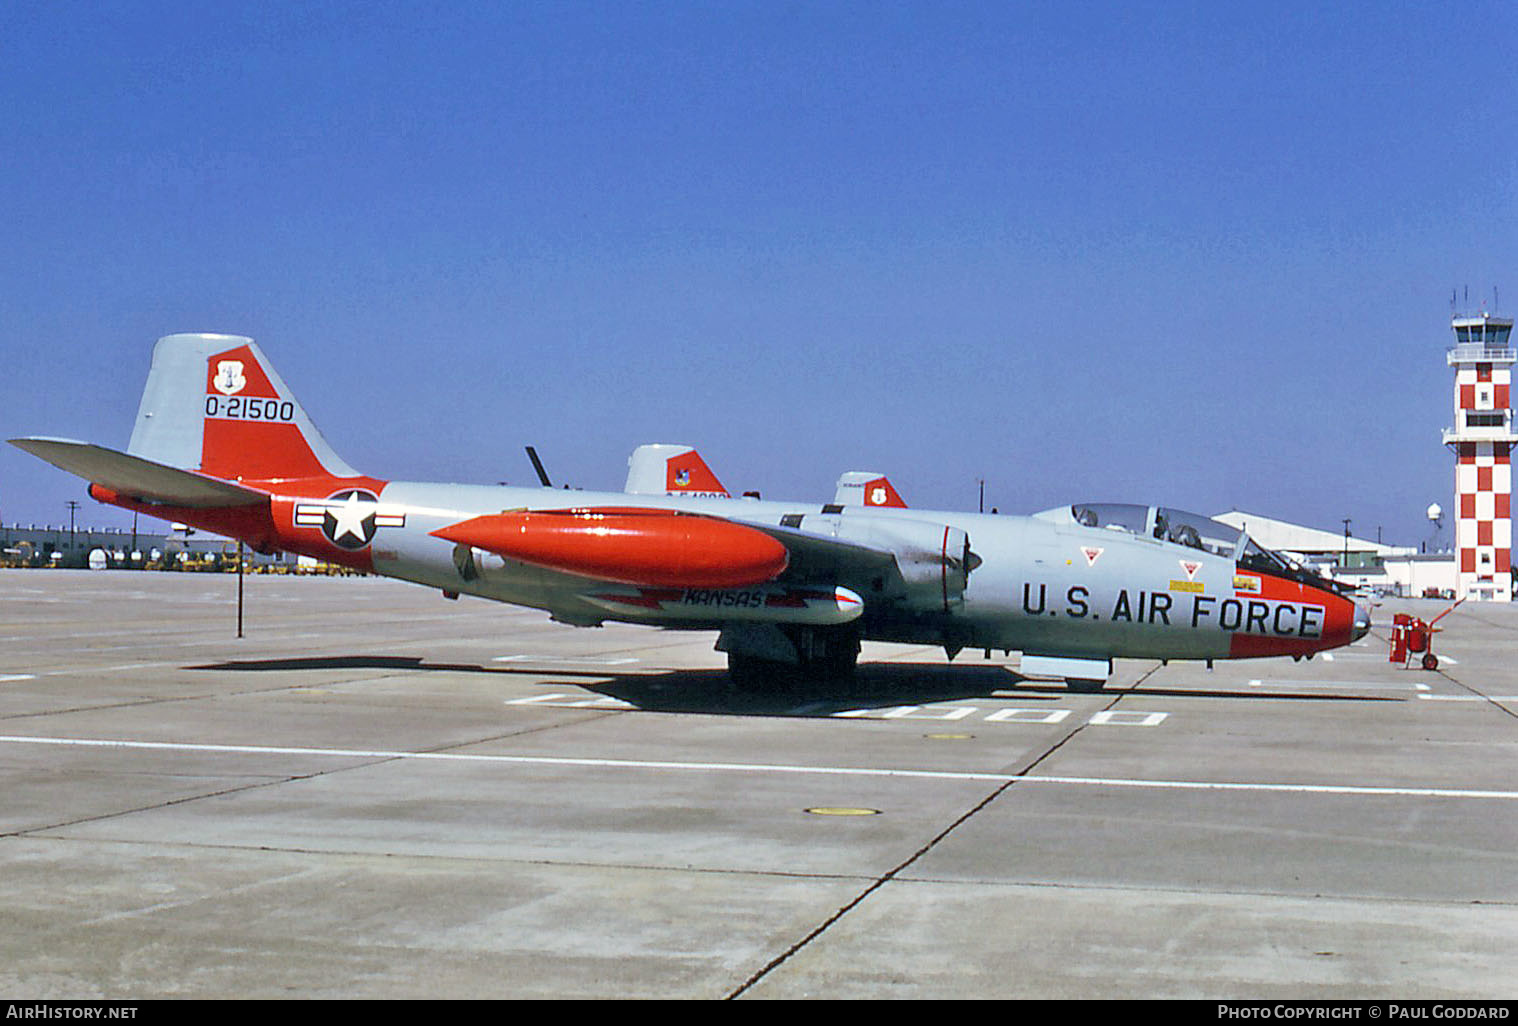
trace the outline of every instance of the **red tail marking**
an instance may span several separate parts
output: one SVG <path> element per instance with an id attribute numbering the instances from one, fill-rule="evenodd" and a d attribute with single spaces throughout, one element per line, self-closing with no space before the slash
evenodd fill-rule
<path id="1" fill-rule="evenodd" d="M 864 485 L 864 506 L 905 508 L 908 506 L 886 477 L 880 477 L 868 482 Z"/>
<path id="2" fill-rule="evenodd" d="M 726 490 L 696 451 L 693 450 L 668 459 L 666 465 L 666 490 L 672 492 L 722 493 L 727 494 Z"/>
<path id="3" fill-rule="evenodd" d="M 271 481 L 292 478 L 331 478 L 330 472 L 318 461 L 294 419 L 295 404 L 288 396 L 280 397 L 249 347 L 245 345 L 210 356 L 207 361 L 206 402 L 202 442 L 201 472 L 228 479 Z"/>
<path id="4" fill-rule="evenodd" d="M 207 418 L 204 423 L 201 471 L 221 478 L 271 481 L 290 478 L 332 478 L 329 473 L 314 456 L 298 428 L 290 424 L 253 424 Z"/>

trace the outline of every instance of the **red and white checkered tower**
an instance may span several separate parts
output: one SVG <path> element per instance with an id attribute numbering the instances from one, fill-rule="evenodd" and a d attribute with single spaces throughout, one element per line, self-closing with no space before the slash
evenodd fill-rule
<path id="1" fill-rule="evenodd" d="M 1483 313 L 1476 316 L 1458 316 L 1451 318 L 1456 344 L 1447 351 L 1447 364 L 1455 369 L 1455 427 L 1444 432 L 1444 441 L 1456 454 L 1455 493 L 1456 532 L 1455 539 L 1458 564 L 1457 598 L 1511 601 L 1512 495 L 1511 454 L 1518 437 L 1514 429 L 1510 392 L 1515 353 L 1509 344 L 1513 321 Z"/>

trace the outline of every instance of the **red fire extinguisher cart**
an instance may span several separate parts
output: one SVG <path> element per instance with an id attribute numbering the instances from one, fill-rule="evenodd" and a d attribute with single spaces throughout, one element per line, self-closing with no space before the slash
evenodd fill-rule
<path id="1" fill-rule="evenodd" d="M 1389 660 L 1394 663 L 1401 662 L 1406 669 L 1415 656 L 1421 656 L 1421 665 L 1424 670 L 1437 670 L 1438 660 L 1433 651 L 1433 635 L 1442 630 L 1435 625 L 1466 600 L 1462 598 L 1429 622 L 1407 613 L 1398 613 L 1394 615 L 1392 628 Z"/>

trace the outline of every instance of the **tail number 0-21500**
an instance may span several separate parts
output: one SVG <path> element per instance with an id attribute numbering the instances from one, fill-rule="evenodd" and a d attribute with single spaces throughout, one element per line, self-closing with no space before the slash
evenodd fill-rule
<path id="1" fill-rule="evenodd" d="M 292 401 L 269 398 L 212 395 L 206 397 L 205 412 L 206 417 L 238 419 L 256 421 L 289 422 L 294 420 L 294 405 Z"/>

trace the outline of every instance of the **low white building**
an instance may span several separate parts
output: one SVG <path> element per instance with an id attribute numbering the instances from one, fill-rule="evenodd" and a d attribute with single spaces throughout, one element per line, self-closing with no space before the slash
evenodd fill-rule
<path id="1" fill-rule="evenodd" d="M 1418 554 L 1388 559 L 1384 567 L 1393 592 L 1400 596 L 1454 598 L 1459 582 L 1458 566 L 1453 552 L 1452 553 Z"/>

